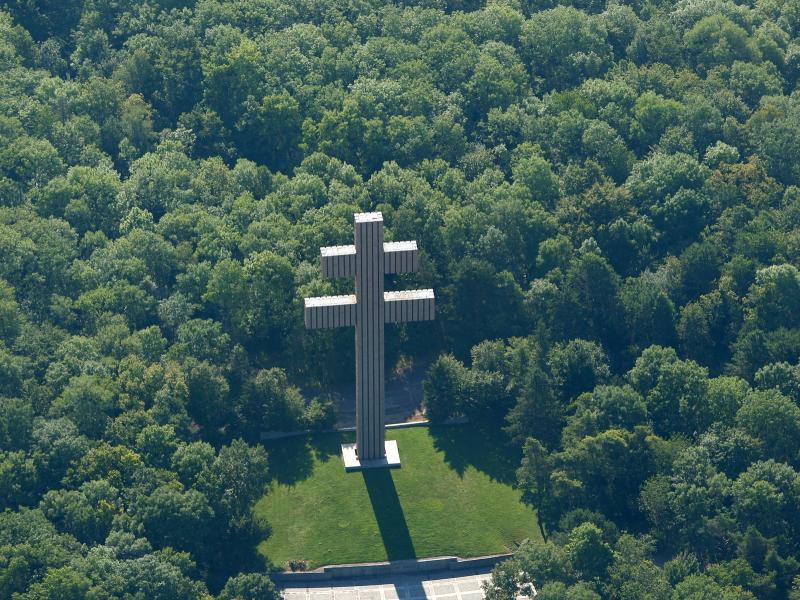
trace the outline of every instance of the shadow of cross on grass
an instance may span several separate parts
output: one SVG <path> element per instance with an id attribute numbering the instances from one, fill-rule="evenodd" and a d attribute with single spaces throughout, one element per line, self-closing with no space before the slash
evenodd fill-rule
<path id="1" fill-rule="evenodd" d="M 404 514 L 392 476 L 391 470 L 387 468 L 379 468 L 362 470 L 364 481 L 376 519 L 385 549 L 389 561 L 416 558 L 416 554 Z"/>

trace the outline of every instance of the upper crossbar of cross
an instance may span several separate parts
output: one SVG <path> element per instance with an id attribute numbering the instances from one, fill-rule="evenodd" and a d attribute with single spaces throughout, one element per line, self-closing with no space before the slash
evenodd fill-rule
<path id="1" fill-rule="evenodd" d="M 394 323 L 433 320 L 435 311 L 435 302 L 433 289 L 393 292 L 383 292 L 383 281 L 368 276 L 379 274 L 399 274 L 416 272 L 419 265 L 419 255 L 416 241 L 401 241 L 397 242 L 383 242 L 379 245 L 366 243 L 363 251 L 369 255 L 358 270 L 356 244 L 325 247 L 321 248 L 320 258 L 322 275 L 327 278 L 343 278 L 350 277 L 364 280 L 356 287 L 363 289 L 366 296 L 368 287 L 380 287 L 382 295 L 383 323 Z M 310 329 L 331 328 L 356 325 L 358 299 L 356 294 L 348 295 L 305 298 L 305 326 Z M 361 223 L 379 223 L 382 231 L 382 213 L 360 213 L 355 215 L 356 228 Z M 381 269 L 375 269 L 376 265 L 371 263 L 380 263 Z"/>

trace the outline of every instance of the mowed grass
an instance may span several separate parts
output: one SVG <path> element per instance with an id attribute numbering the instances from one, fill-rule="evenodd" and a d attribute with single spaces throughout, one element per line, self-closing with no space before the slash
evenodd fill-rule
<path id="1" fill-rule="evenodd" d="M 467 426 L 386 430 L 388 439 L 397 439 L 402 468 L 345 473 L 340 454 L 340 443 L 353 441 L 353 434 L 321 434 L 271 442 L 267 446 L 273 479 L 268 492 L 255 506 L 256 515 L 267 520 L 272 528 L 271 536 L 259 545 L 258 550 L 275 568 L 285 568 L 290 559 L 307 559 L 310 568 L 328 564 L 368 562 L 449 555 L 468 557 L 509 551 L 524 538 L 540 538 L 535 511 L 520 502 L 520 493 L 511 486 L 519 457 L 484 439 Z"/>

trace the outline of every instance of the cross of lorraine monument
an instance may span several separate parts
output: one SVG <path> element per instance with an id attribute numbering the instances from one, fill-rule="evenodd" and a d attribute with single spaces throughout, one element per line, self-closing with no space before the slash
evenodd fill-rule
<path id="1" fill-rule="evenodd" d="M 384 324 L 433 320 L 435 308 L 433 289 L 390 292 L 384 292 L 384 274 L 414 273 L 418 267 L 418 249 L 415 241 L 384 242 L 383 218 L 381 212 L 355 213 L 355 245 L 321 247 L 321 269 L 324 277 L 353 277 L 355 281 L 355 294 L 351 295 L 305 298 L 304 315 L 306 328 L 314 329 L 355 326 L 356 400 L 356 444 L 342 444 L 342 452 L 346 471 L 372 467 L 398 467 L 400 463 L 396 440 L 385 441 L 385 405 Z"/>

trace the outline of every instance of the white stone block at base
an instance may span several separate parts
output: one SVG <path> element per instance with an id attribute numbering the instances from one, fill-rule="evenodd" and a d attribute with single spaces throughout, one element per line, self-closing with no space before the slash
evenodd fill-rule
<path id="1" fill-rule="evenodd" d="M 371 468 L 395 468 L 400 467 L 400 458 L 396 440 L 385 440 L 385 454 L 384 458 L 360 462 L 356 453 L 356 443 L 341 444 L 343 461 L 346 471 L 353 471 Z"/>

